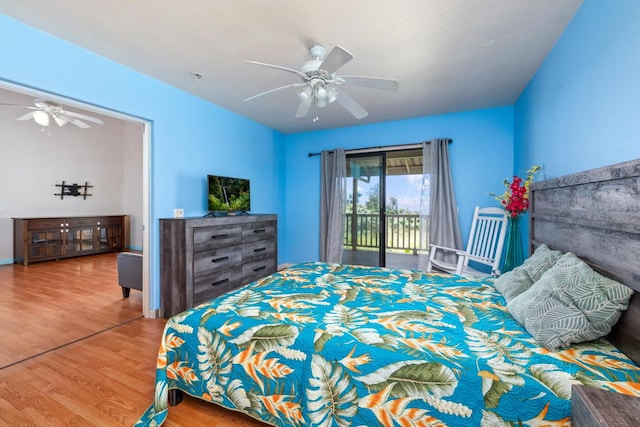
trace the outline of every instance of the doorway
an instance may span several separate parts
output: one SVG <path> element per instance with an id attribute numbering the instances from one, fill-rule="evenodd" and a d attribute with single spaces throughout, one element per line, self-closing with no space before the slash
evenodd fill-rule
<path id="1" fill-rule="evenodd" d="M 141 157 L 138 164 L 127 165 L 126 171 L 136 167 L 141 176 L 141 192 L 138 196 L 141 200 L 141 213 L 135 221 L 131 221 L 130 226 L 141 233 L 141 243 L 139 247 L 131 248 L 143 253 L 143 301 L 142 314 L 146 317 L 153 318 L 157 317 L 157 310 L 150 310 L 150 291 L 149 287 L 150 273 L 152 267 L 148 249 L 150 245 L 150 238 L 147 224 L 151 224 L 150 211 L 150 154 L 151 142 L 150 121 L 81 102 L 49 93 L 41 90 L 25 87 L 2 80 L 0 80 L 0 92 L 11 93 L 25 97 L 24 102 L 32 102 L 36 97 L 58 103 L 76 110 L 84 110 L 88 115 L 97 114 L 105 116 L 113 121 L 119 121 L 135 125 L 125 132 L 135 132 L 131 137 L 141 144 Z M 18 159 L 15 163 L 28 163 L 27 159 Z M 9 215 L 7 220 L 9 224 L 11 216 L 21 216 L 22 213 L 18 215 Z M 29 123 L 12 121 L 10 122 L 24 125 Z"/>
<path id="2" fill-rule="evenodd" d="M 369 153 L 346 154 L 347 173 L 345 215 L 343 263 L 350 264 L 412 269 L 418 269 L 418 253 L 424 248 L 420 247 L 419 218 L 423 168 L 422 149 L 384 151 Z"/>

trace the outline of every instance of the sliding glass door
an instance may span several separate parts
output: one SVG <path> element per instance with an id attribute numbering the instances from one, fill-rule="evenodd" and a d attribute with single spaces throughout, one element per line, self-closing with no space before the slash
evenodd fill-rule
<path id="1" fill-rule="evenodd" d="M 347 199 L 345 205 L 345 226 L 343 263 L 350 264 L 404 268 L 418 268 L 419 232 L 419 210 L 422 180 L 422 149 L 382 151 L 372 153 L 347 155 Z"/>

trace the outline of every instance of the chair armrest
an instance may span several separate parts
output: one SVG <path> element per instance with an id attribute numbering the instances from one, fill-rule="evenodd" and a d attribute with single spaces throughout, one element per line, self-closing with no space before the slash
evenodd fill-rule
<path id="1" fill-rule="evenodd" d="M 433 244 L 431 244 L 429 245 L 430 249 L 440 249 L 448 251 L 455 252 L 459 251 L 459 249 L 451 248 Z"/>

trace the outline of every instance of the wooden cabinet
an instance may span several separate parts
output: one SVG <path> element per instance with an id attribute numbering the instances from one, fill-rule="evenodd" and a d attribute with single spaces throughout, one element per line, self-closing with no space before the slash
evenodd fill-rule
<path id="1" fill-rule="evenodd" d="M 40 261 L 122 250 L 124 245 L 124 216 L 112 216 L 72 217 L 38 218 L 13 218 L 14 234 L 14 262 L 26 265 L 32 262 Z"/>
<path id="2" fill-rule="evenodd" d="M 238 216 L 167 219 L 160 219 L 160 276 L 162 316 L 167 318 L 250 282 L 275 272 L 277 267 L 277 221 L 275 215 L 240 215 Z"/>
<path id="3" fill-rule="evenodd" d="M 600 426 L 623 427 L 635 427 L 640 425 L 640 398 L 612 392 L 589 386 L 573 385 L 572 390 L 571 404 L 572 412 L 572 421 L 571 425 L 574 427 L 593 427 Z"/>

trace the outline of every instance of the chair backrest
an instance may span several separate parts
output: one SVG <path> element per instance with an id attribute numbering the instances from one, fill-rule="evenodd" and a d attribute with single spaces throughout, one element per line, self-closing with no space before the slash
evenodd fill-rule
<path id="1" fill-rule="evenodd" d="M 503 250 L 503 246 L 506 234 L 508 221 L 507 213 L 503 209 L 491 207 L 483 208 L 475 207 L 474 214 L 466 252 L 472 256 L 472 260 L 486 265 L 490 266 L 492 273 L 499 273 L 499 268 Z"/>

